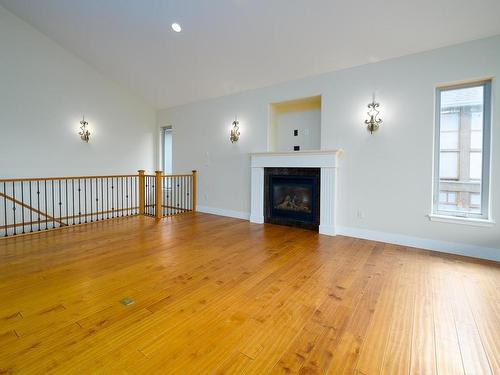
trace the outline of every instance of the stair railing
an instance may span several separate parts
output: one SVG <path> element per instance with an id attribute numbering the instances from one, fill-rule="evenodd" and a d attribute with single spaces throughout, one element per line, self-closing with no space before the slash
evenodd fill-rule
<path id="1" fill-rule="evenodd" d="M 189 174 L 164 175 L 158 171 L 153 175 L 146 175 L 144 170 L 139 170 L 138 174 L 130 175 L 88 176 L 34 178 L 0 179 L 0 237 L 7 237 L 38 232 L 130 216 L 143 215 L 159 219 L 195 211 L 196 205 L 196 170 Z"/>

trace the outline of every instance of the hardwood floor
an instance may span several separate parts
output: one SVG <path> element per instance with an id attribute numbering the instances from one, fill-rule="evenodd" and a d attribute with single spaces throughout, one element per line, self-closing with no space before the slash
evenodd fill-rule
<path id="1" fill-rule="evenodd" d="M 303 230 L 270 225 L 262 226 L 235 219 L 197 214 L 157 222 L 151 218 L 135 217 L 0 241 L 0 373 L 149 373 L 200 374 L 204 373 L 401 374 L 500 374 L 500 267 L 498 263 L 480 261 L 339 236 L 334 238 Z M 125 297 L 135 299 L 134 305 L 125 306 L 118 302 Z"/>

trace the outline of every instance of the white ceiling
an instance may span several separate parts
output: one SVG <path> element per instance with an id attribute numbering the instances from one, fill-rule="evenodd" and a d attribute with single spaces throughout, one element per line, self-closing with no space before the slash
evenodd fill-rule
<path id="1" fill-rule="evenodd" d="M 98 69 L 146 99 L 157 108 L 162 108 L 264 86 L 312 75 L 427 50 L 493 35 L 500 34 L 500 0 L 181 0 L 0 0 L 5 7 Z M 177 35 L 169 26 L 175 21 L 182 25 L 183 31 Z"/>

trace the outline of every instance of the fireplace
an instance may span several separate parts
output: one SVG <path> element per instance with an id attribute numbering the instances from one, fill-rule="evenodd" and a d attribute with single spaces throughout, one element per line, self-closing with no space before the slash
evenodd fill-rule
<path id="1" fill-rule="evenodd" d="M 264 200 L 265 206 L 265 222 L 274 224 L 294 226 L 314 230 L 318 230 L 320 219 L 320 168 L 265 168 L 264 173 L 265 181 L 264 188 L 265 196 Z"/>
<path id="2" fill-rule="evenodd" d="M 274 222 L 281 224 L 307 226 L 311 225 L 313 230 L 317 228 L 320 234 L 335 236 L 336 232 L 336 220 L 335 215 L 337 206 L 336 202 L 337 190 L 337 169 L 341 150 L 315 150 L 311 151 L 283 152 L 267 152 L 251 154 L 251 207 L 250 222 L 258 224 L 270 223 Z M 269 184 L 271 175 L 277 176 L 284 175 L 289 177 L 294 176 L 304 178 L 313 174 L 317 175 L 320 170 L 317 183 L 318 190 L 313 195 L 312 201 L 319 199 L 315 212 L 314 223 L 306 223 L 309 218 L 299 217 L 291 218 L 290 215 L 300 216 L 297 212 L 274 211 L 272 216 L 269 201 Z M 319 211 L 319 228 L 317 217 Z"/>

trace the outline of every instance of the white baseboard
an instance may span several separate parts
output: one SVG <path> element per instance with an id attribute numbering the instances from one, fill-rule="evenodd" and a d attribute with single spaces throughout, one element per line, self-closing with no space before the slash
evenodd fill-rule
<path id="1" fill-rule="evenodd" d="M 337 234 L 352 237 L 376 241 L 423 249 L 472 257 L 496 261 L 500 261 L 500 249 L 471 245 L 443 241 L 403 235 L 377 231 L 348 227 L 340 227 L 336 227 Z"/>
<path id="2" fill-rule="evenodd" d="M 253 215 L 255 216 L 250 215 L 250 219 L 249 217 L 250 222 L 258 224 L 262 224 L 264 223 L 264 219 L 263 216 L 259 216 Z"/>
<path id="3" fill-rule="evenodd" d="M 335 226 L 331 225 L 321 225 L 320 223 L 319 228 L 319 233 L 324 235 L 335 236 L 337 232 Z"/>
<path id="4" fill-rule="evenodd" d="M 342 226 L 333 227 L 327 226 L 320 226 L 320 233 L 333 236 L 337 234 L 352 237 L 370 240 L 405 246 L 423 249 L 472 257 L 496 261 L 500 261 L 500 249 L 449 242 L 410 236 L 392 233 Z M 204 206 L 197 206 L 197 211 L 216 215 L 248 220 L 250 219 L 250 213 Z"/>
<path id="5" fill-rule="evenodd" d="M 201 206 L 197 205 L 196 209 L 200 212 L 217 215 L 247 220 L 249 220 L 250 216 L 250 213 L 231 210 L 222 209 L 218 208 L 205 206 Z"/>

